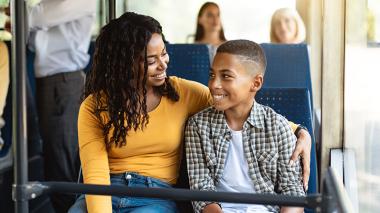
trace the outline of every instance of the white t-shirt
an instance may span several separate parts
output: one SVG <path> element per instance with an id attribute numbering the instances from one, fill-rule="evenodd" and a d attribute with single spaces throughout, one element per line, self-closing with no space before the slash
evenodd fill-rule
<path id="1" fill-rule="evenodd" d="M 248 169 L 248 163 L 243 150 L 242 131 L 234 131 L 230 129 L 232 135 L 232 139 L 228 151 L 222 177 L 216 188 L 217 191 L 230 192 L 234 192 L 255 193 L 254 186 L 249 174 Z M 240 203 L 221 203 L 222 207 L 224 213 L 242 213 L 265 212 L 270 212 L 265 206 L 261 205 L 248 204 Z"/>

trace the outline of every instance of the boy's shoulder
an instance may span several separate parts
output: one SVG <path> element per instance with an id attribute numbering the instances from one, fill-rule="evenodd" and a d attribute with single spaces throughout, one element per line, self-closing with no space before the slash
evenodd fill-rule
<path id="1" fill-rule="evenodd" d="M 287 119 L 283 116 L 270 107 L 259 103 L 255 102 L 250 115 L 247 119 L 264 127 L 269 124 L 274 125 L 278 125 L 283 123 L 288 124 Z M 205 125 L 208 123 L 222 123 L 225 118 L 223 112 L 218 110 L 211 106 L 197 113 L 190 118 L 193 121 L 200 124 Z"/>
<path id="2" fill-rule="evenodd" d="M 197 121 L 201 122 L 202 121 L 206 122 L 210 120 L 216 116 L 223 115 L 223 112 L 217 110 L 213 107 L 211 106 L 204 109 L 190 117 L 190 119 L 197 122 Z"/>

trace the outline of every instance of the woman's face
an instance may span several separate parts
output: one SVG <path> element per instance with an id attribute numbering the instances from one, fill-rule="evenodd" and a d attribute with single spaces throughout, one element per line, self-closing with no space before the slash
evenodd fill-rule
<path id="1" fill-rule="evenodd" d="M 274 24 L 274 31 L 275 35 L 279 41 L 281 43 L 290 44 L 295 42 L 297 30 L 297 26 L 295 21 L 294 18 L 285 15 L 285 16 L 280 17 Z"/>
<path id="2" fill-rule="evenodd" d="M 151 38 L 147 45 L 147 66 L 148 64 L 147 71 L 147 80 L 146 84 L 147 88 L 164 85 L 165 80 L 166 76 L 167 65 L 169 61 L 169 56 L 166 50 L 166 48 L 161 35 L 157 33 L 154 33 Z M 140 71 L 144 73 L 144 61 L 140 61 Z"/>
<path id="3" fill-rule="evenodd" d="M 208 32 L 219 32 L 221 29 L 221 22 L 220 18 L 219 9 L 218 7 L 214 5 L 210 5 L 205 8 L 198 21 L 204 28 L 205 31 Z"/>

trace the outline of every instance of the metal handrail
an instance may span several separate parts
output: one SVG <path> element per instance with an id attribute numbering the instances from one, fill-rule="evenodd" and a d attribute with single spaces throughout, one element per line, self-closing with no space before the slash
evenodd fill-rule
<path id="1" fill-rule="evenodd" d="M 116 15 L 116 4 L 115 0 L 109 0 L 108 3 L 108 11 L 107 22 L 108 24 L 111 20 L 115 19 Z"/>
<path id="2" fill-rule="evenodd" d="M 258 204 L 269 205 L 292 206 L 311 208 L 315 208 L 321 205 L 322 200 L 321 195 L 296 196 L 273 194 L 260 194 L 244 193 L 222 192 L 206 191 L 172 188 L 134 188 L 126 186 L 105 185 L 85 184 L 62 182 L 29 182 L 27 193 L 29 198 L 32 199 L 43 194 L 54 193 L 82 194 L 105 195 L 139 197 L 157 198 L 181 201 L 203 201 L 226 202 L 235 203 Z"/>
<path id="3" fill-rule="evenodd" d="M 333 168 L 329 167 L 326 173 L 323 184 L 322 204 L 322 212 L 335 212 L 337 211 L 343 213 L 353 213 L 355 212 L 351 202 L 346 191 L 342 181 L 339 180 L 337 176 L 336 172 Z"/>
<path id="4" fill-rule="evenodd" d="M 14 159 L 14 194 L 16 194 L 19 199 L 15 199 L 15 212 L 28 212 L 28 201 L 24 196 L 24 188 L 28 181 L 27 149 L 27 132 L 26 93 L 26 58 L 25 54 L 26 50 L 26 34 L 25 29 L 26 23 L 25 14 L 26 8 L 25 1 L 21 0 L 13 0 L 11 3 L 11 12 L 13 24 L 12 25 L 12 34 L 14 41 L 12 44 L 12 64 L 11 62 L 12 70 L 12 117 L 13 121 L 12 132 L 12 145 L 15 158 Z"/>

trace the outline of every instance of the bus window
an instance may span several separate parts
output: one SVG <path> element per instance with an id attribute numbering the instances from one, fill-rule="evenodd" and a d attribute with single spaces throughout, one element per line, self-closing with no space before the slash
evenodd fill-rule
<path id="1" fill-rule="evenodd" d="M 355 160 L 353 162 L 345 161 L 345 167 L 356 163 L 356 171 L 357 195 L 353 195 L 352 200 L 361 212 L 375 212 L 380 206 L 377 198 L 380 196 L 380 189 L 379 185 L 380 181 L 380 159 L 378 155 L 380 152 L 380 102 L 378 84 L 380 77 L 380 73 L 378 69 L 380 66 L 379 55 L 380 57 L 380 1 L 376 0 L 359 1 L 355 0 L 348 0 L 346 3 L 346 30 L 345 53 L 345 86 L 344 91 L 345 101 L 344 105 L 345 113 L 344 147 L 352 150 L 355 154 Z M 358 197 L 358 202 L 354 199 Z"/>

